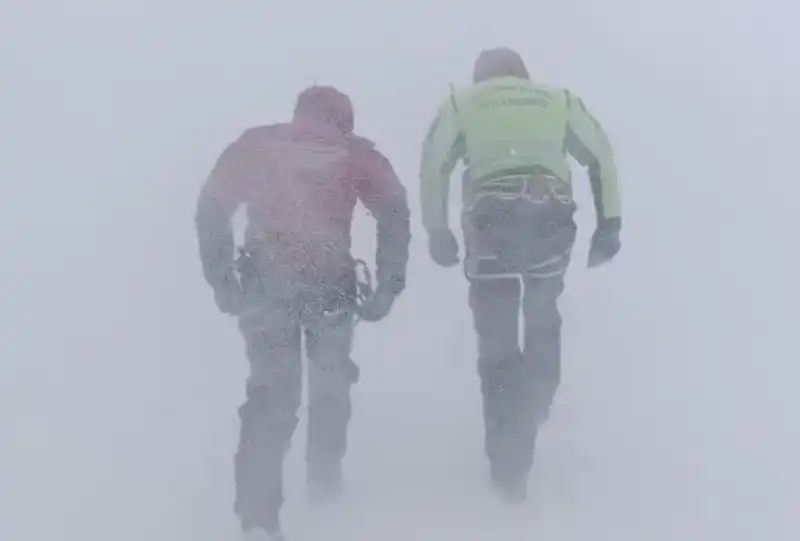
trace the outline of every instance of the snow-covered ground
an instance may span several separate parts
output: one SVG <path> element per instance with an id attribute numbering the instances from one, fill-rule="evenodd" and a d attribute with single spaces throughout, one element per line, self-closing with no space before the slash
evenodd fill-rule
<path id="1" fill-rule="evenodd" d="M 24 2 L 11 0 L 0 19 L 4 46 L 0 109 L 0 269 L 0 538 L 4 541 L 212 541 L 233 539 L 231 468 L 246 366 L 234 322 L 216 312 L 198 265 L 192 220 L 197 190 L 220 150 L 246 126 L 288 117 L 297 90 L 314 82 L 337 84 L 354 98 L 358 127 L 392 157 L 417 209 L 416 171 L 420 141 L 448 83 L 465 84 L 479 48 L 507 43 L 522 52 L 534 76 L 566 85 L 581 94 L 607 128 L 617 149 L 624 200 L 623 253 L 613 265 L 589 273 L 583 265 L 593 217 L 584 176 L 576 177 L 582 202 L 580 242 L 563 300 L 565 380 L 551 420 L 542 437 L 527 506 L 504 509 L 487 492 L 474 342 L 463 276 L 430 263 L 416 212 L 408 289 L 389 320 L 359 326 L 354 356 L 364 372 L 355 392 L 346 496 L 332 507 L 309 508 L 303 497 L 302 423 L 287 462 L 288 488 L 285 523 L 291 541 L 438 540 L 784 541 L 800 540 L 800 368 L 794 339 L 798 298 L 796 127 L 800 118 L 796 25 L 800 10 L 788 1 L 683 0 L 667 3 L 571 0 L 538 5 L 498 0 L 485 7 L 459 2 L 275 2 Z M 374 250 L 372 222 L 361 213 L 355 246 L 362 257 Z"/>

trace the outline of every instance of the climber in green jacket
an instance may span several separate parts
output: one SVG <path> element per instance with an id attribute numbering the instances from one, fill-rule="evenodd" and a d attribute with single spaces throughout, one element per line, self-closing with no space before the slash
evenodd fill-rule
<path id="1" fill-rule="evenodd" d="M 578 96 L 568 90 L 532 80 L 520 55 L 508 48 L 485 49 L 474 62 L 473 85 L 460 91 L 452 90 L 441 105 L 424 141 L 420 171 L 422 223 L 428 235 L 430 257 L 445 268 L 459 264 L 459 245 L 448 223 L 449 180 L 459 160 L 464 162 L 462 226 L 465 246 L 464 271 L 470 285 L 469 300 L 478 337 L 479 361 L 485 428 L 485 447 L 495 488 L 509 501 L 524 501 L 527 496 L 527 476 L 532 466 L 538 427 L 545 421 L 560 381 L 561 318 L 557 307 L 576 236 L 575 211 L 568 154 L 588 169 L 597 220 L 589 254 L 589 268 L 611 261 L 620 249 L 620 200 L 614 155 L 606 134 Z M 524 347 L 520 349 L 518 331 L 520 303 L 524 316 Z"/>

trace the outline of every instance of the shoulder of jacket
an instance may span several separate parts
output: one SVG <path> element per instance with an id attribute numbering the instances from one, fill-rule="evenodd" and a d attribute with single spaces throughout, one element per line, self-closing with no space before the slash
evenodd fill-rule
<path id="1" fill-rule="evenodd" d="M 255 149 L 264 144 L 264 142 L 284 136 L 287 132 L 287 125 L 281 124 L 274 124 L 272 125 L 267 125 L 251 127 L 244 130 L 240 136 L 232 145 L 242 150 L 251 149 Z"/>
<path id="2" fill-rule="evenodd" d="M 568 106 L 579 106 L 582 110 L 586 111 L 586 108 L 583 102 L 583 100 L 580 94 L 567 87 L 555 87 L 560 89 L 564 93 L 566 97 Z"/>
<path id="3" fill-rule="evenodd" d="M 351 135 L 348 139 L 348 145 L 352 148 L 358 150 L 371 150 L 376 148 L 376 144 L 371 140 L 365 137 L 357 135 Z"/>

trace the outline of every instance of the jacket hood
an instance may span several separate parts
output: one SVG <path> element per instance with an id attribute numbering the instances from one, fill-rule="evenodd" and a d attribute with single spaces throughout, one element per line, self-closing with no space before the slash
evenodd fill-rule
<path id="1" fill-rule="evenodd" d="M 294 120 L 301 121 L 318 122 L 334 126 L 344 135 L 350 135 L 354 128 L 354 113 L 352 103 L 349 97 L 332 86 L 315 86 L 304 89 L 298 96 L 294 112 Z"/>
<path id="2" fill-rule="evenodd" d="M 485 49 L 480 53 L 474 64 L 473 73 L 473 82 L 478 83 L 495 78 L 511 76 L 526 79 L 531 78 L 522 58 L 517 52 L 505 47 L 498 47 L 500 48 Z"/>

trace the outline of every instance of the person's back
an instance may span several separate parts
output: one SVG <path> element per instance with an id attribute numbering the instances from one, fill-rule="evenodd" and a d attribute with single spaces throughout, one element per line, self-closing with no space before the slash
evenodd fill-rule
<path id="1" fill-rule="evenodd" d="M 330 119 L 299 108 L 292 122 L 248 129 L 222 153 L 201 195 L 201 204 L 211 204 L 219 207 L 213 215 L 227 220 L 232 208 L 241 204 L 246 204 L 248 221 L 244 248 L 253 255 L 262 272 L 279 267 L 285 271 L 295 272 L 301 269 L 309 275 L 340 272 L 352 267 L 351 246 L 351 228 L 354 209 L 359 199 L 385 221 L 394 215 L 386 209 L 402 208 L 405 193 L 385 158 L 369 140 L 351 134 L 351 126 L 340 126 L 348 120 Z M 378 267 L 402 263 L 404 237 L 401 226 L 391 225 L 380 239 L 389 244 L 388 257 L 378 263 Z M 396 220 L 404 219 L 402 211 Z"/>
<path id="2" fill-rule="evenodd" d="M 239 142 L 248 152 L 252 176 L 248 179 L 249 191 L 247 198 L 248 227 L 245 236 L 245 247 L 249 250 L 257 250 L 263 245 L 276 244 L 288 254 L 300 256 L 299 250 L 316 246 L 317 250 L 305 254 L 310 256 L 327 252 L 339 255 L 350 252 L 350 225 L 357 198 L 357 193 L 349 175 L 351 156 L 347 141 L 338 130 L 324 124 L 301 124 L 297 122 L 249 130 Z"/>
<path id="3" fill-rule="evenodd" d="M 423 145 L 423 159 L 420 172 L 422 215 L 423 224 L 435 240 L 447 226 L 448 197 L 446 180 L 459 159 L 463 158 L 467 168 L 463 190 L 465 207 L 471 205 L 477 188 L 510 174 L 540 171 L 555 176 L 568 187 L 571 183 L 568 154 L 588 168 L 599 228 L 619 229 L 620 209 L 616 166 L 612 149 L 601 126 L 586 108 L 581 98 L 566 89 L 532 80 L 519 55 L 505 48 L 485 50 L 476 62 L 472 86 L 451 94 L 443 103 Z"/>
<path id="4" fill-rule="evenodd" d="M 568 91 L 529 80 L 511 76 L 506 76 L 481 82 L 454 95 L 453 99 L 457 112 L 457 121 L 463 135 L 464 152 L 469 158 L 469 171 L 472 182 L 477 182 L 510 171 L 539 166 L 564 179 L 570 178 L 569 165 L 565 151 L 575 151 L 574 133 L 570 123 L 572 98 Z"/>

